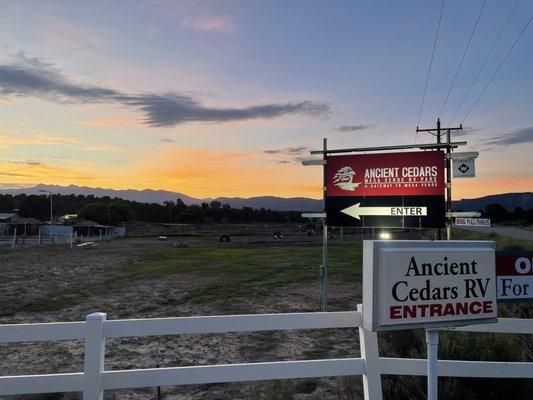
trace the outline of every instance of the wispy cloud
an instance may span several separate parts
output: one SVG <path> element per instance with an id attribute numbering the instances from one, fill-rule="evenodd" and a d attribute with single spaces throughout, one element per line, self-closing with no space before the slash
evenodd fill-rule
<path id="1" fill-rule="evenodd" d="M 288 147 L 280 149 L 275 149 L 263 150 L 263 153 L 268 154 L 278 154 L 293 155 L 302 154 L 308 151 L 309 151 L 309 147 L 305 146 L 294 146 L 292 147 Z"/>
<path id="2" fill-rule="evenodd" d="M 226 15 L 213 15 L 211 16 L 188 16 L 183 18 L 180 25 L 183 28 L 189 29 L 200 32 L 221 33 L 231 35 L 239 33 L 239 27 L 232 18 Z"/>
<path id="3" fill-rule="evenodd" d="M 61 103 L 118 103 L 136 109 L 144 114 L 143 122 L 149 126 L 158 127 L 169 127 L 190 122 L 201 122 L 218 123 L 263 118 L 267 119 L 297 114 L 321 117 L 329 115 L 331 111 L 330 106 L 325 103 L 317 103 L 309 100 L 281 103 L 274 103 L 238 108 L 210 107 L 204 105 L 190 93 L 142 93 L 136 94 L 124 93 L 108 88 L 77 83 L 70 80 L 54 65 L 44 62 L 39 59 L 26 57 L 25 53 L 19 53 L 17 62 L 0 65 L 0 95 L 19 96 L 30 96 Z"/>
<path id="4" fill-rule="evenodd" d="M 60 184 L 68 184 L 78 180 L 93 180 L 92 176 L 85 172 L 82 172 L 71 166 L 65 168 L 54 166 L 38 161 L 29 160 L 27 161 L 0 161 L 0 176 L 16 177 L 19 184 L 26 183 L 31 183 L 39 181 L 54 182 Z M 98 170 L 93 168 L 91 172 Z"/>
<path id="5" fill-rule="evenodd" d="M 354 125 L 344 125 L 332 128 L 337 131 L 346 133 L 351 132 L 373 128 L 374 126 L 375 125 L 363 124 L 358 124 Z"/>
<path id="6" fill-rule="evenodd" d="M 159 139 L 159 142 L 168 143 L 173 143 L 177 142 L 173 139 L 169 138 L 163 138 Z"/>
<path id="7" fill-rule="evenodd" d="M 508 133 L 502 134 L 491 138 L 485 141 L 485 144 L 493 146 L 508 146 L 518 144 L 533 143 L 533 126 L 521 128 Z"/>
<path id="8" fill-rule="evenodd" d="M 310 151 L 310 148 L 306 146 L 291 146 L 293 147 L 288 147 L 280 149 L 273 149 L 263 150 L 263 154 L 275 155 L 279 155 L 283 157 L 283 159 L 274 161 L 277 163 L 282 164 L 298 163 L 307 157 L 303 156 Z"/>

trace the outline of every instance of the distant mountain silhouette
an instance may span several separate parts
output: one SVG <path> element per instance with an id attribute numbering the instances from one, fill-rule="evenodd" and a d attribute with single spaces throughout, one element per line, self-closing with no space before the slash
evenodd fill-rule
<path id="1" fill-rule="evenodd" d="M 263 196 L 247 198 L 231 197 L 208 198 L 202 199 L 188 196 L 183 193 L 152 189 L 138 190 L 129 189 L 121 190 L 88 187 L 72 185 L 66 186 L 40 184 L 33 187 L 25 188 L 0 190 L 0 193 L 17 195 L 18 194 L 44 194 L 39 190 L 44 190 L 65 195 L 72 194 L 93 195 L 97 197 L 110 196 L 132 201 L 163 204 L 166 201 L 174 201 L 178 198 L 188 205 L 216 200 L 222 203 L 226 203 L 235 208 L 250 207 L 257 209 L 263 207 L 267 209 L 282 211 L 322 211 L 322 200 L 302 197 L 285 198 L 273 196 Z M 509 193 L 492 195 L 471 199 L 463 199 L 453 202 L 454 210 L 474 211 L 483 210 L 488 204 L 499 203 L 511 212 L 518 206 L 526 210 L 533 207 L 533 192 Z"/>
<path id="2" fill-rule="evenodd" d="M 135 190 L 131 189 L 121 190 L 98 188 L 94 188 L 74 185 L 64 186 L 39 184 L 33 187 L 13 189 L 0 190 L 0 193 L 16 195 L 18 194 L 39 195 L 43 194 L 40 190 L 50 191 L 54 193 L 65 195 L 72 194 L 93 195 L 96 197 L 102 197 L 107 196 L 115 199 L 115 197 L 133 201 L 149 203 L 157 203 L 161 204 L 167 201 L 174 201 L 179 198 L 187 205 L 198 204 L 215 200 L 226 203 L 235 208 L 250 207 L 258 209 L 262 207 L 269 209 L 280 211 L 322 211 L 322 200 L 311 199 L 302 197 L 292 198 L 284 198 L 272 196 L 266 196 L 247 198 L 229 198 L 225 197 L 215 198 L 196 198 L 188 196 L 182 193 L 162 190 L 154 190 L 150 189 L 140 190 Z"/>

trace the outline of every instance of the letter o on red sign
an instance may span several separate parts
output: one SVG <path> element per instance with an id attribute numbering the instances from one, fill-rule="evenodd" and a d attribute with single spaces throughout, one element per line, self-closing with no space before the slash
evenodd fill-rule
<path id="1" fill-rule="evenodd" d="M 529 259 L 525 257 L 520 257 L 516 259 L 515 263 L 515 267 L 516 271 L 520 274 L 528 274 L 531 272 L 532 266 L 532 260 Z"/>

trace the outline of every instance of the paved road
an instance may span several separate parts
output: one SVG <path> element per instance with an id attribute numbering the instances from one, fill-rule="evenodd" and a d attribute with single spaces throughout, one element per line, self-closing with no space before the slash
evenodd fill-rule
<path id="1" fill-rule="evenodd" d="M 522 229 L 510 227 L 461 227 L 461 228 L 483 233 L 496 233 L 496 234 L 522 240 L 528 240 L 533 241 L 533 231 Z"/>

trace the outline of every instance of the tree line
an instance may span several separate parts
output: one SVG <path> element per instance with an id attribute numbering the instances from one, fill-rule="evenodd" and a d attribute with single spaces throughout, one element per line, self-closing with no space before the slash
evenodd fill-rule
<path id="1" fill-rule="evenodd" d="M 217 201 L 205 202 L 201 204 L 187 205 L 180 199 L 169 201 L 164 204 L 139 202 L 107 197 L 98 197 L 91 195 L 69 195 L 53 194 L 53 212 L 54 218 L 68 214 L 78 214 L 78 219 L 87 219 L 103 224 L 117 224 L 133 220 L 157 223 L 271 223 L 304 222 L 299 211 L 276 211 L 264 208 L 256 209 L 249 207 L 237 209 Z M 45 221 L 50 219 L 50 200 L 48 195 L 21 195 L 0 194 L 0 212 L 15 212 L 22 217 L 33 217 Z"/>
<path id="2" fill-rule="evenodd" d="M 511 222 L 512 221 L 519 223 L 533 223 L 533 208 L 526 210 L 521 207 L 517 207 L 510 213 L 506 208 L 499 204 L 491 204 L 486 206 L 484 211 L 482 212 L 482 216 L 486 218 L 490 218 L 493 223 Z"/>
<path id="3" fill-rule="evenodd" d="M 92 195 L 69 195 L 53 194 L 53 213 L 55 218 L 67 214 L 78 214 L 79 219 L 86 219 L 105 224 L 116 224 L 133 220 L 157 223 L 266 223 L 306 222 L 298 211 L 276 211 L 264 208 L 256 209 L 249 207 L 237 209 L 217 201 L 206 202 L 196 205 L 187 205 L 180 199 L 163 204 L 138 202 L 108 197 L 96 197 Z M 33 217 L 44 221 L 49 220 L 50 212 L 50 201 L 48 195 L 21 195 L 0 194 L 0 212 L 11 212 L 15 209 L 20 217 Z M 514 221 L 520 223 L 533 223 L 533 208 L 526 210 L 517 206 L 511 213 L 499 204 L 490 204 L 482 211 L 482 215 L 495 223 L 510 222 Z"/>

